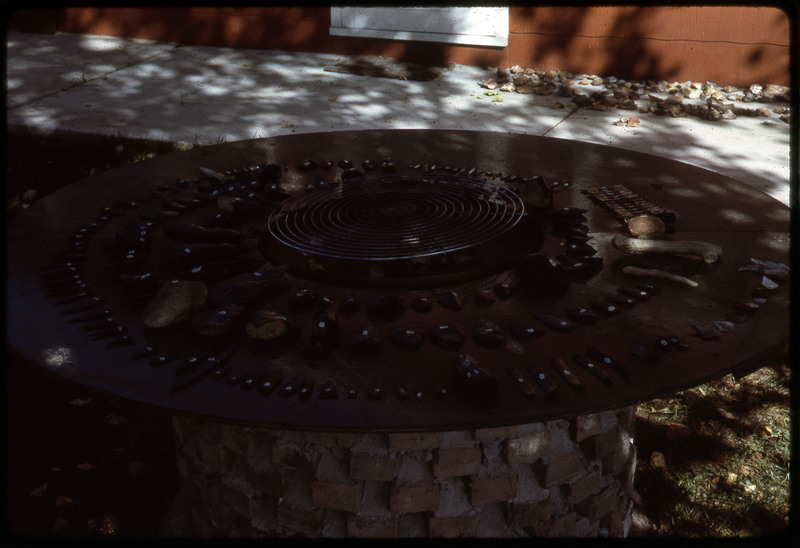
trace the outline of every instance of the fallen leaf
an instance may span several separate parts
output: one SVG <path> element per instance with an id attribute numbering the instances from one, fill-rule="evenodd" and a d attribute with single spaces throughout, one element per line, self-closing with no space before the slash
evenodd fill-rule
<path id="1" fill-rule="evenodd" d="M 125 418 L 118 415 L 110 414 L 106 416 L 105 421 L 106 423 L 117 426 L 118 425 L 124 424 L 127 420 Z"/>
<path id="2" fill-rule="evenodd" d="M 294 127 L 294 125 L 290 123 L 286 123 L 282 125 L 281 128 L 290 128 Z"/>
<path id="3" fill-rule="evenodd" d="M 40 496 L 46 491 L 47 487 L 47 483 L 45 483 L 40 486 L 34 489 L 30 494 L 30 496 Z"/>
<path id="4" fill-rule="evenodd" d="M 656 451 L 651 454 L 650 461 L 651 465 L 657 468 L 666 468 L 666 463 L 664 455 L 661 453 Z"/>
<path id="5" fill-rule="evenodd" d="M 66 504 L 75 504 L 75 501 L 69 497 L 63 495 L 59 495 L 56 500 L 55 504 L 57 505 L 55 506 L 62 506 Z"/>
<path id="6" fill-rule="evenodd" d="M 635 127 L 639 125 L 640 121 L 637 116 L 631 116 L 630 118 L 626 117 L 620 117 L 618 121 L 614 122 L 613 125 L 628 127 Z"/>
<path id="7" fill-rule="evenodd" d="M 731 420 L 735 419 L 735 416 L 724 408 L 720 408 L 719 411 L 721 415 L 727 419 Z"/>
<path id="8" fill-rule="evenodd" d="M 83 399 L 77 398 L 69 402 L 70 405 L 80 406 L 84 406 L 90 403 L 90 398 Z"/>
<path id="9" fill-rule="evenodd" d="M 88 463 L 82 463 L 77 465 L 77 468 L 83 471 L 89 471 L 93 469 L 92 465 Z"/>
<path id="10" fill-rule="evenodd" d="M 748 484 L 744 488 L 746 492 L 754 492 L 756 489 L 756 485 L 752 484 Z"/>

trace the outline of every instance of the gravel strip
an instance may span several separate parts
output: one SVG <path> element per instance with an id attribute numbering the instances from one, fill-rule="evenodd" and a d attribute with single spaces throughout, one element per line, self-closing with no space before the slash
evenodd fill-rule
<path id="1" fill-rule="evenodd" d="M 613 76 L 577 75 L 561 70 L 537 70 L 516 65 L 510 68 L 492 68 L 488 78 L 484 78 L 478 85 L 487 90 L 484 94 L 498 96 L 499 92 L 530 94 L 567 98 L 579 108 L 603 111 L 615 109 L 643 114 L 650 113 L 661 116 L 684 117 L 695 117 L 713 121 L 734 119 L 740 116 L 762 118 L 762 123 L 775 123 L 775 118 L 790 124 L 790 90 L 789 86 L 753 84 L 745 88 L 729 85 L 722 86 L 711 82 L 673 82 L 650 80 L 626 80 Z M 553 104 L 554 108 L 564 107 L 561 102 Z"/>

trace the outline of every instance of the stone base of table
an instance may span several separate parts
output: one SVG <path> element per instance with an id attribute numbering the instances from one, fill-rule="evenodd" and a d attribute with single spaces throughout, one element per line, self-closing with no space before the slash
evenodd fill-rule
<path id="1" fill-rule="evenodd" d="M 204 537 L 562 537 L 626 537 L 630 528 L 636 452 L 634 443 L 635 405 L 569 419 L 488 429 L 411 433 L 354 433 L 303 432 L 231 425 L 194 418 L 174 417 L 173 422 L 178 449 L 178 467 L 181 484 L 180 500 L 185 510 L 181 535 Z"/>

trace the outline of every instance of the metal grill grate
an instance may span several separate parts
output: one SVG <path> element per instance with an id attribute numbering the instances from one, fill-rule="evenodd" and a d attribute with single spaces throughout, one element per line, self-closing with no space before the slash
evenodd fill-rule
<path id="1" fill-rule="evenodd" d="M 354 260 L 394 260 L 421 257 L 467 249 L 501 236 L 520 222 L 525 214 L 525 207 L 520 197 L 507 188 L 480 179 L 442 175 L 430 177 L 384 175 L 347 181 L 335 186 L 322 187 L 301 193 L 283 203 L 278 211 L 269 219 L 268 230 L 277 241 L 297 251 L 325 257 Z"/>

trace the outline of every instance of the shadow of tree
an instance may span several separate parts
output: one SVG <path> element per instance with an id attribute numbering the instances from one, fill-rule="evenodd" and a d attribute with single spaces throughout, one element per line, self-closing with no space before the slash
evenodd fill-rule
<path id="1" fill-rule="evenodd" d="M 705 78 L 712 81 L 727 79 L 724 83 L 748 85 L 754 81 L 765 80 L 771 83 L 789 83 L 790 14 L 777 9 L 758 11 L 756 7 L 733 10 L 717 6 L 612 6 L 559 6 L 515 7 L 509 29 L 517 38 L 509 42 L 515 58 L 535 59 L 539 67 L 570 70 L 577 73 L 591 72 L 602 75 L 614 75 L 625 79 L 694 80 Z"/>
<path id="2" fill-rule="evenodd" d="M 509 62 L 619 76 L 625 78 L 696 79 L 704 75 L 714 81 L 728 76 L 728 83 L 747 85 L 753 81 L 789 84 L 791 8 L 771 7 L 677 6 L 512 6 L 509 11 L 510 48 L 487 49 L 460 45 L 330 36 L 331 14 L 329 7 L 293 6 L 255 7 L 200 7 L 128 8 L 90 7 L 23 11 L 11 20 L 16 28 L 36 32 L 64 31 L 136 37 L 194 45 L 336 53 L 343 55 L 379 55 L 412 62 L 440 64 L 446 59 L 460 64 L 509 66 Z"/>
<path id="3" fill-rule="evenodd" d="M 625 111 L 596 112 L 587 110 L 552 109 L 554 102 L 571 106 L 568 99 L 537 95 L 503 94 L 501 103 L 491 102 L 477 85 L 487 72 L 475 67 L 456 66 L 431 82 L 378 81 L 374 78 L 324 72 L 339 59 L 332 54 L 299 54 L 294 52 L 213 48 L 134 42 L 113 38 L 56 35 L 17 43 L 12 35 L 9 42 L 8 101 L 8 124 L 71 129 L 99 133 L 115 133 L 168 141 L 212 143 L 292 133 L 352 129 L 467 129 L 547 135 L 615 145 L 669 157 L 710 168 L 774 194 L 787 197 L 788 161 L 789 130 L 785 124 L 741 130 L 754 121 L 742 119 L 719 122 L 645 116 L 635 132 L 611 124 Z M 777 145 L 767 148 L 759 145 L 766 137 Z"/>
<path id="4" fill-rule="evenodd" d="M 575 64 L 579 59 L 592 64 L 595 74 L 616 76 L 628 79 L 667 79 L 680 71 L 678 63 L 667 64 L 660 52 L 652 48 L 643 30 L 653 8 L 629 6 L 617 11 L 610 26 L 600 26 L 603 35 L 587 35 L 585 29 L 597 15 L 596 11 L 582 7 L 548 8 L 527 7 L 518 9 L 515 14 L 521 21 L 516 25 L 537 29 L 537 34 L 546 36 L 546 40 L 537 41 L 538 48 L 537 55 L 547 63 L 581 73 L 587 70 Z"/>
<path id="5" fill-rule="evenodd" d="M 667 419 L 640 412 L 637 422 L 637 443 L 640 459 L 637 469 L 636 488 L 642 496 L 644 513 L 655 520 L 659 535 L 706 536 L 711 531 L 725 535 L 770 535 L 786 533 L 789 503 L 789 415 L 790 401 L 788 360 L 780 364 L 780 358 L 765 360 L 764 367 L 755 376 L 736 383 L 716 381 L 705 388 L 706 396 L 698 397 L 698 389 L 676 394 L 669 401 L 676 414 Z M 649 459 L 654 450 L 664 453 L 666 468 L 656 468 Z M 673 429 L 676 423 L 688 427 L 676 435 Z"/>
<path id="6" fill-rule="evenodd" d="M 13 388 L 7 395 L 6 435 L 8 476 L 6 486 L 7 507 L 5 536 L 11 539 L 11 545 L 37 543 L 48 537 L 72 538 L 79 537 L 163 537 L 162 522 L 168 519 L 168 507 L 179 488 L 179 478 L 175 464 L 174 441 L 170 415 L 162 410 L 112 397 L 105 393 L 61 379 L 28 362 L 13 352 L 9 352 L 6 371 L 8 386 Z"/>
<path id="7" fill-rule="evenodd" d="M 268 50 L 287 50 L 307 52 L 327 52 L 342 55 L 382 56 L 415 63 L 442 64 L 446 58 L 456 56 L 451 61 L 460 62 L 459 57 L 470 58 L 470 64 L 483 65 L 498 65 L 506 54 L 499 49 L 493 51 L 469 46 L 445 44 L 433 42 L 399 41 L 368 38 L 330 36 L 331 12 L 329 7 L 287 6 L 268 7 L 234 7 L 220 8 L 206 7 L 149 9 L 129 8 L 93 8 L 67 9 L 56 16 L 58 29 L 68 32 L 84 32 L 134 37 L 199 46 L 219 46 Z"/>

